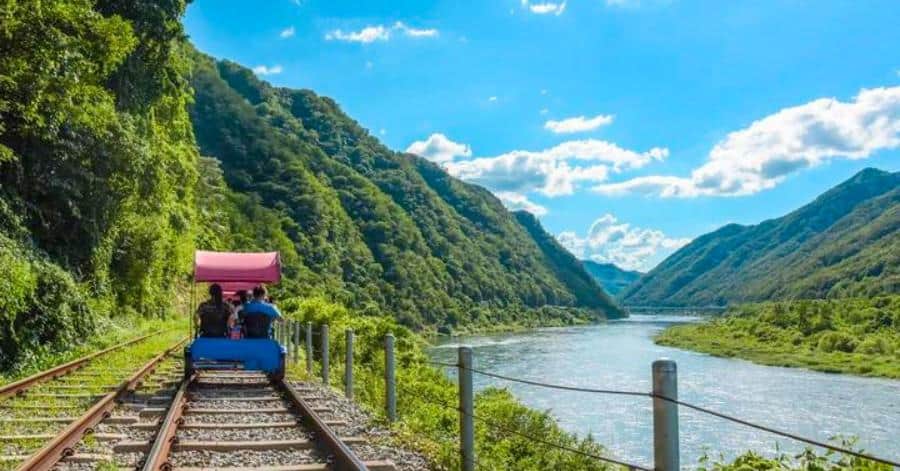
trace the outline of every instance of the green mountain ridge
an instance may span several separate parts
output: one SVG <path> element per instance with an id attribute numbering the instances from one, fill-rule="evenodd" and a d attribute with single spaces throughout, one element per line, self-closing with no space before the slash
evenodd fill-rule
<path id="1" fill-rule="evenodd" d="M 614 297 L 623 291 L 642 276 L 642 272 L 627 270 L 623 269 L 612 263 L 600 263 L 590 260 L 582 260 L 581 262 L 588 273 L 607 293 Z"/>
<path id="2" fill-rule="evenodd" d="M 824 193 L 810 203 L 786 215 L 751 226 L 731 224 L 699 237 L 670 256 L 625 291 L 620 298 L 627 304 L 687 306 L 781 299 L 861 297 L 900 292 L 900 172 L 891 173 L 875 169 L 866 169 Z"/>
<path id="3" fill-rule="evenodd" d="M 432 325 L 454 327 L 464 324 L 506 322 L 523 310 L 552 306 L 585 308 L 600 316 L 617 317 L 622 313 L 566 252 L 545 242 L 549 237 L 536 220 L 523 223 L 523 215 L 513 215 L 485 189 L 456 180 L 434 164 L 417 156 L 391 151 L 341 111 L 335 102 L 309 91 L 276 88 L 258 79 L 250 70 L 228 61 L 217 61 L 197 53 L 192 80 L 196 99 L 190 111 L 201 153 L 220 160 L 226 184 L 237 193 L 258 195 L 262 206 L 279 213 L 294 230 L 284 227 L 287 237 L 296 241 L 298 260 L 305 274 L 296 285 L 301 292 L 324 292 L 352 306 L 373 308 L 393 313 L 406 324 L 417 327 Z"/>

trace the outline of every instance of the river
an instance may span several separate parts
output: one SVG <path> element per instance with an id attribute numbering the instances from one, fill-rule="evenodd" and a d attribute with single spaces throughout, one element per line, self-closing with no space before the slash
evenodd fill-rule
<path id="1" fill-rule="evenodd" d="M 900 460 L 900 381 L 820 373 L 802 369 L 764 366 L 740 360 L 728 359 L 653 344 L 652 336 L 668 325 L 697 320 L 678 316 L 636 315 L 628 319 L 592 326 L 539 329 L 523 333 L 460 337 L 440 343 L 429 351 L 434 360 L 455 362 L 457 345 L 472 345 L 475 368 L 517 378 L 592 388 L 650 391 L 651 361 L 665 356 L 677 362 L 680 399 L 764 425 L 825 441 L 836 435 L 860 437 L 856 447 L 886 458 Z M 512 383 L 475 374 L 476 390 L 491 386 L 506 386 L 518 398 L 533 408 L 548 410 L 564 429 L 583 435 L 589 433 L 609 450 L 611 456 L 639 464 L 652 465 L 652 433 L 650 398 L 602 395 L 554 390 Z M 682 464 L 690 468 L 705 453 L 730 458 L 749 448 L 766 454 L 803 449 L 792 441 L 683 408 L 679 415 Z"/>

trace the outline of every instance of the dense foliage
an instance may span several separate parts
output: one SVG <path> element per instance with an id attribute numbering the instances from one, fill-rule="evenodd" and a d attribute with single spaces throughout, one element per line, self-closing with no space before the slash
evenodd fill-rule
<path id="1" fill-rule="evenodd" d="M 442 372 L 427 364 L 422 341 L 418 336 L 389 318 L 360 315 L 320 297 L 287 299 L 283 303 L 283 309 L 290 318 L 312 323 L 317 327 L 327 323 L 334 339 L 329 343 L 331 359 L 341 359 L 345 355 L 343 336 L 346 329 L 353 329 L 355 338 L 354 355 L 355 398 L 378 415 L 383 410 L 384 336 L 392 332 L 396 338 L 396 349 L 399 422 L 396 427 L 399 439 L 407 446 L 423 451 L 433 462 L 435 469 L 458 469 L 458 436 L 457 387 Z M 514 433 L 520 433 L 595 455 L 603 455 L 604 449 L 589 438 L 579 439 L 563 431 L 548 414 L 529 409 L 517 401 L 506 390 L 489 389 L 476 394 L 475 412 L 482 420 L 476 421 L 477 469 L 545 470 L 549 469 L 600 470 L 610 468 L 596 460 L 537 443 Z M 332 360 L 331 378 L 333 386 L 341 388 L 343 362 Z M 316 351 L 317 360 L 322 352 Z"/>
<path id="2" fill-rule="evenodd" d="M 589 260 L 583 260 L 582 263 L 588 273 L 608 293 L 612 296 L 616 296 L 641 277 L 643 273 L 637 271 L 625 270 L 611 263 L 600 263 Z"/>
<path id="3" fill-rule="evenodd" d="M 297 256 L 296 279 L 300 294 L 322 293 L 341 303 L 368 312 L 390 312 L 405 325 L 417 327 L 432 326 L 452 331 L 466 325 L 515 323 L 531 311 L 546 306 L 585 308 L 595 317 L 620 316 L 620 311 L 587 275 L 579 263 L 557 245 L 535 220 L 511 215 L 488 191 L 451 178 L 442 169 L 419 157 L 390 151 L 343 113 L 333 101 L 306 90 L 279 89 L 257 79 L 250 70 L 228 61 L 215 61 L 196 52 L 192 80 L 196 99 L 190 111 L 201 152 L 219 159 L 228 189 L 249 197 L 277 221 L 272 228 L 292 242 Z"/>
<path id="4" fill-rule="evenodd" d="M 80 0 L 62 1 L 21 0 L 0 4 L 0 259 L 0 265 L 15 275 L 4 277 L 0 368 L 7 368 L 31 351 L 68 348 L 74 339 L 90 331 L 100 317 L 134 311 L 153 315 L 171 306 L 173 287 L 184 278 L 193 244 L 196 217 L 193 202 L 197 155 L 186 107 L 190 95 L 184 75 L 188 64 L 182 51 L 183 34 L 180 19 L 185 7 L 184 0 L 154 1 Z"/>
<path id="5" fill-rule="evenodd" d="M 900 296 L 885 296 L 873 298 L 855 298 L 831 300 L 810 300 L 742 305 L 731 309 L 725 315 L 705 323 L 682 325 L 668 328 L 655 339 L 658 343 L 701 351 L 721 356 L 738 357 L 767 364 L 786 366 L 800 366 L 823 371 L 900 378 Z"/>
<path id="6" fill-rule="evenodd" d="M 672 255 L 633 285 L 623 295 L 624 303 L 635 305 L 704 305 L 776 299 L 830 298 L 900 293 L 900 172 L 891 173 L 872 169 L 866 169 L 822 195 L 811 203 L 787 215 L 752 226 L 729 225 L 698 238 Z"/>

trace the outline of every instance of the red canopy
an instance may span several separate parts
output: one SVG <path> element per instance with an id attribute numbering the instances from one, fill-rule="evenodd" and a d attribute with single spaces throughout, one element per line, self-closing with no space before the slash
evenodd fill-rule
<path id="1" fill-rule="evenodd" d="M 196 251 L 194 277 L 195 281 L 204 282 L 244 282 L 249 284 L 260 283 L 276 283 L 280 281 L 281 273 L 280 257 L 278 252 L 255 253 L 244 253 Z"/>

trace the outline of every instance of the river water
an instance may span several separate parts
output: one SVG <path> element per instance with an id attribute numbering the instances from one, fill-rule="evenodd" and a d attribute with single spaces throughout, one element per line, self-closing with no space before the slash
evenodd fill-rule
<path id="1" fill-rule="evenodd" d="M 472 345 L 475 368 L 517 378 L 591 388 L 645 391 L 651 390 L 651 362 L 664 356 L 677 361 L 679 399 L 778 429 L 825 441 L 836 435 L 860 437 L 856 446 L 883 457 L 900 461 L 900 381 L 820 373 L 801 369 L 764 366 L 740 360 L 728 359 L 653 344 L 652 336 L 670 324 L 693 321 L 697 318 L 650 315 L 637 316 L 594 326 L 539 329 L 523 333 L 460 337 L 440 343 L 429 351 L 434 360 L 455 363 L 459 344 Z M 652 465 L 652 438 L 651 399 L 553 390 L 507 382 L 474 374 L 476 390 L 491 386 L 506 387 L 528 406 L 550 412 L 564 429 L 584 435 L 589 433 L 609 450 L 611 456 L 639 464 Z M 794 442 L 681 407 L 679 416 L 682 465 L 690 468 L 705 452 L 715 459 L 721 454 L 728 458 L 749 449 L 769 454 L 803 449 Z"/>

